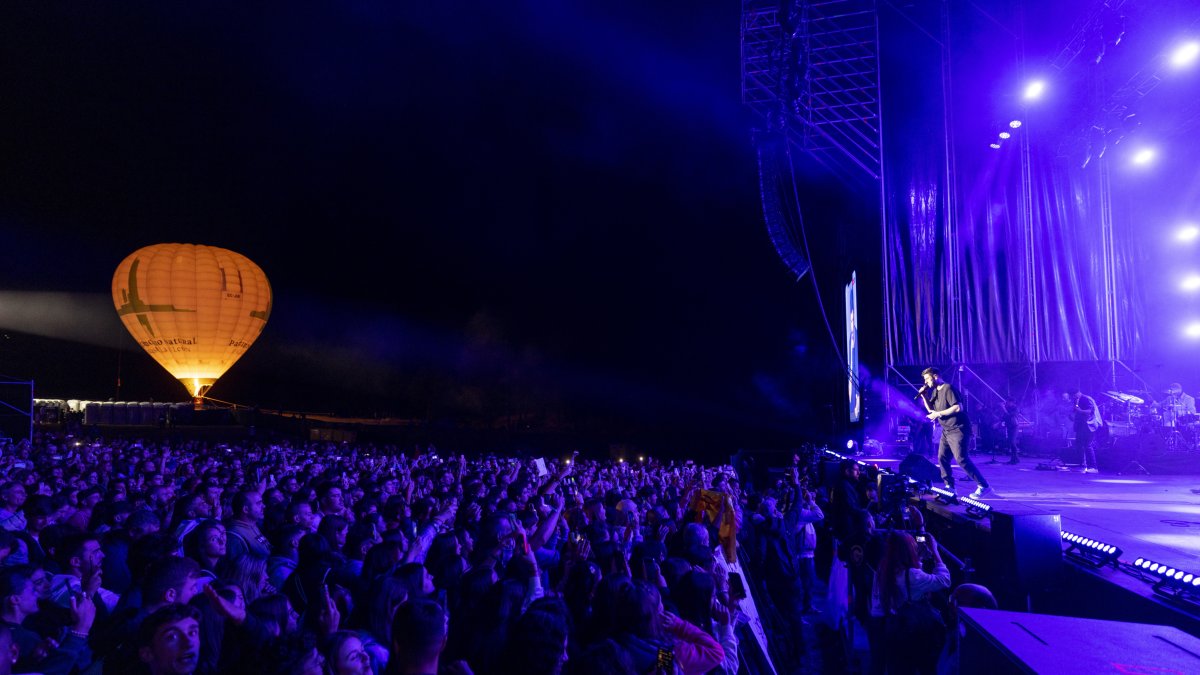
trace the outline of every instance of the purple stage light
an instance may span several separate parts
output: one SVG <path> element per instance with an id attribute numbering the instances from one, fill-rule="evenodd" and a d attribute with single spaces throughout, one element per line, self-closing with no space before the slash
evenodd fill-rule
<path id="1" fill-rule="evenodd" d="M 1200 275 L 1189 275 L 1182 280 L 1180 284 L 1181 289 L 1185 291 L 1195 291 L 1200 289 Z"/>
<path id="2" fill-rule="evenodd" d="M 1015 129 L 1022 127 L 1022 121 L 1018 119 L 1013 119 L 1015 120 L 1010 121 L 1009 126 L 1010 128 Z"/>
<path id="3" fill-rule="evenodd" d="M 1132 157 L 1132 161 L 1134 164 L 1144 166 L 1149 164 L 1156 158 L 1156 151 L 1152 148 L 1142 148 L 1134 153 Z"/>
<path id="4" fill-rule="evenodd" d="M 989 147 L 993 149 L 1000 149 L 1001 145 L 997 142 L 989 143 Z"/>
<path id="5" fill-rule="evenodd" d="M 1200 338 L 1200 322 L 1192 322 L 1185 326 L 1184 333 L 1188 338 Z"/>
<path id="6" fill-rule="evenodd" d="M 1002 131 L 998 134 L 1000 139 L 1008 139 L 1011 137 L 1011 133 L 1007 131 Z"/>
<path id="7" fill-rule="evenodd" d="M 1033 80 L 1025 88 L 1023 96 L 1025 100 L 1030 101 L 1036 100 L 1040 98 L 1046 89 L 1046 85 L 1044 81 L 1040 80 Z"/>
<path id="8" fill-rule="evenodd" d="M 1171 54 L 1170 61 L 1173 66 L 1179 68 L 1183 68 L 1191 65 L 1200 55 L 1200 42 L 1195 41 L 1191 41 L 1180 46 Z"/>
<path id="9" fill-rule="evenodd" d="M 1176 237 L 1178 241 L 1185 242 L 1194 241 L 1200 234 L 1200 227 L 1191 224 L 1183 226 L 1177 233 Z"/>
<path id="10" fill-rule="evenodd" d="M 846 447 L 849 451 L 850 450 L 854 449 L 855 445 L 855 440 L 851 439 L 846 441 Z"/>

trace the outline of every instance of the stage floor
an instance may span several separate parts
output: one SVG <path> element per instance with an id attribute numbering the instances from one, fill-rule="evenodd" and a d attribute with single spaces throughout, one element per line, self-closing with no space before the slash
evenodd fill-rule
<path id="1" fill-rule="evenodd" d="M 1200 489 L 1200 453 L 1196 453 L 1196 472 L 1190 475 L 1141 475 L 1085 474 L 1075 471 L 1047 471 L 1034 468 L 1044 460 L 1024 457 L 1019 465 L 988 464 L 989 456 L 980 457 L 977 464 L 997 494 L 983 499 L 1000 511 L 1008 501 L 1061 515 L 1062 529 L 1118 546 L 1123 550 L 1122 560 L 1130 562 L 1142 556 L 1189 572 L 1200 573 L 1200 495 L 1192 491 Z M 976 486 L 955 466 L 957 486 L 960 492 L 969 492 Z M 862 457 L 863 461 L 898 471 L 899 460 Z"/>

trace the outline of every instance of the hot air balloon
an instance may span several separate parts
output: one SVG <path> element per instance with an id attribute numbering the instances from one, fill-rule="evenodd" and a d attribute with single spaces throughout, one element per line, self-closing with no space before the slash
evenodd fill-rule
<path id="1" fill-rule="evenodd" d="M 190 244 L 166 243 L 141 248 L 122 260 L 114 275 L 112 286 L 113 299 L 119 316 L 136 341 L 163 367 L 182 382 L 198 405 L 214 382 L 245 353 L 264 328 L 272 307 L 272 294 L 267 278 L 260 267 L 241 254 L 218 247 Z"/>

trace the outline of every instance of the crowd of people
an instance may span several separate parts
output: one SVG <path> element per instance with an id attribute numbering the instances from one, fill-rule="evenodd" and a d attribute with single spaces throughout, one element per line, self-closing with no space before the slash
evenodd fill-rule
<path id="1" fill-rule="evenodd" d="M 963 631 L 956 618 L 959 607 L 998 609 L 998 603 L 988 587 L 960 580 L 957 586 L 934 534 L 927 532 L 922 510 L 904 500 L 881 499 L 877 470 L 869 476 L 855 459 L 843 459 L 838 465 L 837 479 L 828 487 L 829 505 L 828 533 L 833 559 L 830 565 L 826 622 L 843 630 L 856 625 L 866 631 L 869 653 L 865 671 L 873 675 L 895 675 L 957 673 L 957 646 Z"/>
<path id="2" fill-rule="evenodd" d="M 0 462 L 0 640 L 11 644 L 12 672 L 179 673 L 736 673 L 739 668 L 738 624 L 745 592 L 729 586 L 746 501 L 733 468 L 656 461 L 475 457 L 328 443 L 223 444 L 40 436 L 1 450 Z"/>
<path id="3" fill-rule="evenodd" d="M 875 530 L 878 499 L 850 461 L 837 484 L 822 485 L 813 464 L 800 459 L 756 489 L 732 467 L 632 458 L 606 459 L 440 455 L 437 451 L 326 443 L 241 443 L 171 442 L 41 435 L 0 452 L 0 655 L 0 672 L 75 673 L 372 673 L 747 673 L 797 670 L 827 578 L 835 606 L 837 573 L 848 574 L 846 615 L 859 621 L 871 635 L 873 672 L 926 672 L 930 650 L 914 649 L 889 627 L 905 603 L 947 589 L 950 581 L 931 536 L 919 547 L 908 533 Z M 749 625 L 761 609 L 772 645 L 755 644 Z M 832 562 L 818 565 L 819 549 L 837 546 Z"/>

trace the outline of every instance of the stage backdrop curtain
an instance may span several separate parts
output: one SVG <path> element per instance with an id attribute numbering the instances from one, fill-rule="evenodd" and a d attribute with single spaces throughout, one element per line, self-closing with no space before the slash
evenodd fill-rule
<path id="1" fill-rule="evenodd" d="M 1142 320 L 1135 260 L 1140 252 L 1127 220 L 1118 216 L 1105 225 L 1102 162 L 1083 167 L 1059 154 L 1057 138 L 1041 138 L 1034 124 L 1027 125 L 1000 151 L 989 148 L 968 101 L 942 95 L 947 79 L 913 77 L 912 72 L 939 73 L 944 50 L 928 32 L 889 39 L 886 24 L 881 25 L 883 94 L 887 324 L 889 361 L 897 366 L 1114 360 L 1135 356 L 1141 344 Z M 1023 186 L 1023 176 L 1030 177 L 1028 195 Z"/>

